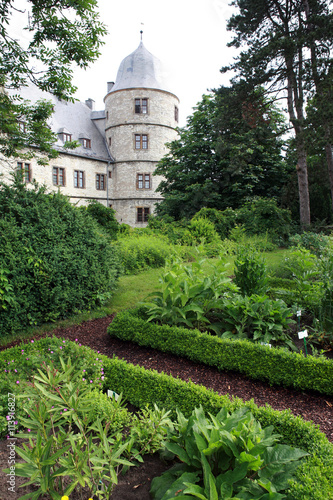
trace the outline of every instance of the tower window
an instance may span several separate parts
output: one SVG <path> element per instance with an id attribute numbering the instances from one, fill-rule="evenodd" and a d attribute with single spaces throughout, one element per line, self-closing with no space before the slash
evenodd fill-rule
<path id="1" fill-rule="evenodd" d="M 138 173 L 137 176 L 137 189 L 151 189 L 151 177 L 149 173 L 148 174 L 146 173 L 142 174 Z"/>
<path id="2" fill-rule="evenodd" d="M 179 118 L 179 110 L 177 106 L 175 106 L 174 113 L 175 120 L 178 124 Z"/>
<path id="3" fill-rule="evenodd" d="M 23 180 L 26 184 L 30 182 L 31 182 L 32 176 L 31 167 L 30 163 L 17 162 L 17 169 L 23 171 Z"/>
<path id="4" fill-rule="evenodd" d="M 85 186 L 85 178 L 84 171 L 82 171 L 74 170 L 74 187 L 77 188 L 84 188 Z"/>
<path id="5" fill-rule="evenodd" d="M 106 178 L 105 174 L 96 174 L 96 189 L 99 190 L 106 190 Z"/>
<path id="6" fill-rule="evenodd" d="M 137 222 L 148 222 L 149 214 L 150 216 L 150 207 L 137 207 Z"/>
<path id="7" fill-rule="evenodd" d="M 53 185 L 60 186 L 65 186 L 65 169 L 63 168 L 57 167 L 53 167 L 52 175 L 53 179 Z"/>
<path id="8" fill-rule="evenodd" d="M 135 114 L 148 114 L 148 99 L 146 98 L 135 98 Z"/>
<path id="9" fill-rule="evenodd" d="M 148 149 L 148 135 L 146 134 L 135 134 L 135 149 Z"/>

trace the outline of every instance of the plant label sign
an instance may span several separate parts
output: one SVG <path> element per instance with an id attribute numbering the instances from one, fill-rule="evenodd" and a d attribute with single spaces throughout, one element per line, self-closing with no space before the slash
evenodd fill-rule
<path id="1" fill-rule="evenodd" d="M 307 330 L 305 330 L 303 331 L 298 333 L 299 340 L 300 339 L 302 339 L 308 337 L 308 333 Z"/>
<path id="2" fill-rule="evenodd" d="M 119 395 L 115 392 L 111 390 L 108 390 L 107 392 L 107 396 L 113 398 L 117 401 L 119 397 Z"/>
<path id="3" fill-rule="evenodd" d="M 297 317 L 301 317 L 301 310 L 297 310 Z"/>

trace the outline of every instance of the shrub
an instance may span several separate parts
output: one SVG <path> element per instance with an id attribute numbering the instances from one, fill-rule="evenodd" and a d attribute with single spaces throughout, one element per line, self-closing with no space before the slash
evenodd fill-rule
<path id="1" fill-rule="evenodd" d="M 171 255 L 176 255 L 178 251 L 177 247 L 171 245 L 166 236 L 145 233 L 141 234 L 134 232 L 132 234 L 119 237 L 117 242 L 112 245 L 116 248 L 119 255 L 125 273 L 129 274 L 141 271 L 145 269 L 162 267 Z"/>
<path id="2" fill-rule="evenodd" d="M 286 209 L 279 208 L 275 199 L 271 198 L 256 198 L 255 200 L 246 203 L 237 211 L 239 223 L 243 224 L 248 234 L 263 234 L 267 233 L 275 238 L 281 244 L 287 242 L 292 226 L 292 221 L 290 211 Z"/>
<path id="3" fill-rule="evenodd" d="M 190 245 L 192 244 L 197 245 L 201 243 L 220 243 L 221 241 L 219 236 L 215 229 L 214 223 L 205 218 L 199 217 L 197 218 L 193 218 L 190 222 L 187 229 L 184 234 L 182 240 L 183 244 Z"/>
<path id="4" fill-rule="evenodd" d="M 115 287 L 119 272 L 119 262 L 115 249 L 110 247 L 107 238 L 100 233 L 94 221 L 69 203 L 66 197 L 58 193 L 46 194 L 44 188 L 35 185 L 33 189 L 28 189 L 17 178 L 12 187 L 0 184 L 0 263 L 2 288 L 4 284 L 13 301 L 6 303 L 0 319 L 0 331 L 2 335 L 12 332 L 16 329 L 62 318 L 83 309 L 88 309 L 101 303 L 108 298 Z"/>
<path id="5" fill-rule="evenodd" d="M 105 231 L 110 237 L 113 240 L 117 239 L 117 234 L 119 230 L 120 225 L 117 221 L 115 217 L 115 210 L 109 207 L 104 206 L 99 202 L 94 200 L 89 203 L 87 207 L 81 207 L 81 209 L 85 210 Z"/>
<path id="6" fill-rule="evenodd" d="M 263 257 L 257 252 L 252 249 L 253 248 L 240 247 L 236 255 L 236 258 L 234 264 L 234 272 L 235 276 L 234 281 L 238 287 L 242 295 L 265 294 L 268 286 L 267 273 L 267 269 Z"/>
<path id="7" fill-rule="evenodd" d="M 322 256 L 323 254 L 332 249 L 332 243 L 333 245 L 332 237 L 330 237 L 321 233 L 307 232 L 305 232 L 291 236 L 290 237 L 289 241 L 292 246 L 305 248 L 310 252 L 318 257 Z"/>

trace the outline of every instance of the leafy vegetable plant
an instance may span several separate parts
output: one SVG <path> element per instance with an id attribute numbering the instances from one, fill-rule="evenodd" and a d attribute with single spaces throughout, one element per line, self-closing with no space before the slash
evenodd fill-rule
<path id="1" fill-rule="evenodd" d="M 152 481 L 151 494 L 155 500 L 186 500 L 191 499 L 212 500 L 227 499 L 250 500 L 285 500 L 289 481 L 300 464 L 300 460 L 308 454 L 302 450 L 278 443 L 279 435 L 273 433 L 272 426 L 263 429 L 250 412 L 245 407 L 230 414 L 224 408 L 215 416 L 206 417 L 201 407 L 194 410 L 189 419 L 185 418 L 182 413 L 178 412 L 178 423 L 175 430 L 168 433 L 168 439 L 165 443 L 165 456 L 170 458 L 177 457 L 178 461 L 173 467 Z"/>

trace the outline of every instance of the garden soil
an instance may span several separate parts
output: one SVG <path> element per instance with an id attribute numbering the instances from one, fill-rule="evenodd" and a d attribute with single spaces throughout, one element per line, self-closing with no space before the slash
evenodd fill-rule
<path id="1" fill-rule="evenodd" d="M 262 382 L 251 380 L 235 372 L 220 372 L 216 369 L 152 349 L 141 347 L 135 344 L 111 338 L 107 333 L 107 328 L 114 316 L 103 317 L 64 329 L 57 329 L 42 336 L 50 336 L 54 335 L 80 343 L 88 346 L 104 355 L 111 357 L 116 356 L 129 362 L 149 369 L 153 369 L 212 389 L 222 395 L 226 394 L 248 400 L 252 399 L 259 406 L 269 405 L 276 410 L 290 409 L 293 414 L 313 423 L 319 426 L 320 430 L 325 433 L 328 439 L 333 443 L 333 397 L 323 396 L 313 392 L 301 392 L 281 387 L 272 387 Z M 152 478 L 161 474 L 169 466 L 160 461 L 159 456 L 155 455 L 145 459 L 144 463 L 137 467 L 133 467 L 126 475 L 119 477 L 119 483 L 115 488 L 110 498 L 114 500 L 150 500 L 149 490 Z M 16 494 L 8 490 L 7 478 L 4 473 L 0 472 L 0 500 L 16 500 L 21 496 L 33 490 L 32 487 L 17 488 L 25 479 L 16 477 Z M 8 454 L 7 440 L 0 441 L 0 470 L 7 466 Z M 79 500 L 79 496 L 72 494 L 69 500 Z M 51 500 L 44 496 L 40 500 Z M 83 500 L 89 498 L 88 493 Z"/>

